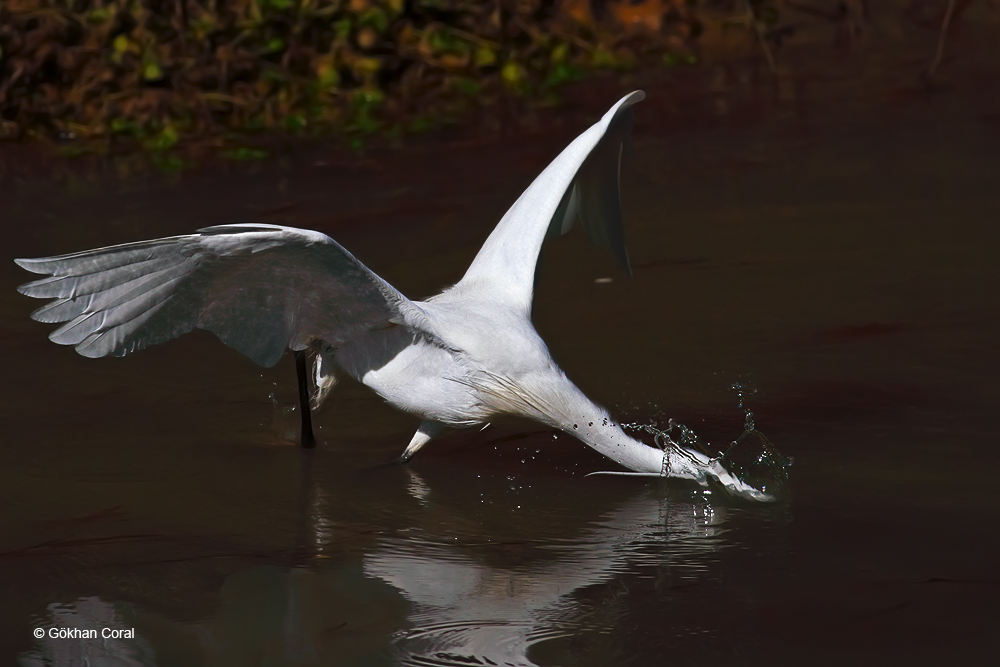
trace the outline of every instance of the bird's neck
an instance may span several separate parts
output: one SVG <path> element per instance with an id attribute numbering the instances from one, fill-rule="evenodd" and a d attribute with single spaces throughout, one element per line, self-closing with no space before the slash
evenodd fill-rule
<path id="1" fill-rule="evenodd" d="M 562 374 L 539 387 L 533 387 L 533 393 L 540 399 L 532 407 L 533 414 L 524 414 L 550 424 L 577 438 L 598 452 L 632 471 L 659 474 L 663 464 L 663 451 L 649 446 L 628 435 L 606 410 L 590 400 Z"/>
<path id="2" fill-rule="evenodd" d="M 579 420 L 574 418 L 559 425 L 562 430 L 574 436 L 598 452 L 628 469 L 635 472 L 660 474 L 663 463 L 663 451 L 649 446 L 625 433 L 619 425 L 601 408 L 600 413 L 592 418 L 582 413 Z"/>

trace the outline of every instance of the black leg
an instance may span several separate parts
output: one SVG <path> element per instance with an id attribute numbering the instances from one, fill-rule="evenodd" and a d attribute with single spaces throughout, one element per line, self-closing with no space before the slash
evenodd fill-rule
<path id="1" fill-rule="evenodd" d="M 297 374 L 301 416 L 300 444 L 303 448 L 308 449 L 314 448 L 316 444 L 312 426 L 307 379 L 306 360 L 306 355 L 305 351 L 294 351 Z"/>

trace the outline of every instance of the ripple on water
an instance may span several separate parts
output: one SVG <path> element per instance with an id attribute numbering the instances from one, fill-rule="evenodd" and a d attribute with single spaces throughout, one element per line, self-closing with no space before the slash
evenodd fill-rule
<path id="1" fill-rule="evenodd" d="M 722 546 L 726 509 L 699 498 L 695 502 L 674 500 L 659 494 L 638 493 L 594 521 L 580 524 L 579 530 L 555 540 L 544 538 L 546 549 L 536 549 L 534 558 L 510 561 L 502 543 L 437 540 L 432 536 L 383 539 L 375 550 L 365 557 L 363 568 L 365 576 L 380 579 L 398 589 L 413 606 L 406 629 L 393 634 L 392 649 L 400 665 L 532 665 L 529 655 L 536 645 L 573 636 L 566 628 L 576 627 L 576 597 L 591 586 L 606 586 L 642 566 L 668 566 L 675 576 L 697 580 Z"/>
<path id="2" fill-rule="evenodd" d="M 528 666 L 534 664 L 526 658 L 525 650 L 528 645 L 550 637 L 551 632 L 535 633 L 531 624 L 468 619 L 464 620 L 429 624 L 417 629 L 397 635 L 395 639 L 396 655 L 400 665 L 446 667 L 467 667 L 471 665 L 495 665 Z"/>

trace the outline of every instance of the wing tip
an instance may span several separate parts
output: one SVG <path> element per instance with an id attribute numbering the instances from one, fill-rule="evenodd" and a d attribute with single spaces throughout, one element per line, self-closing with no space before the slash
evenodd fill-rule
<path id="1" fill-rule="evenodd" d="M 622 97 L 622 102 L 631 105 L 641 101 L 645 100 L 646 96 L 645 91 L 641 90 L 636 90 Z"/>
<path id="2" fill-rule="evenodd" d="M 629 132 L 633 117 L 633 106 L 647 97 L 643 90 L 636 90 L 619 99 L 605 114 L 599 124 L 603 126 L 605 133 L 614 132 L 620 133 L 624 141 Z"/>
<path id="3" fill-rule="evenodd" d="M 51 281 L 51 278 L 44 278 L 19 285 L 16 289 L 20 294 L 34 298 L 57 298 L 55 294 L 51 294 L 51 295 L 38 291 L 38 287 L 43 287 Z"/>
<path id="4" fill-rule="evenodd" d="M 37 258 L 33 259 L 25 258 L 16 258 L 12 261 L 21 268 L 33 273 L 40 274 L 49 274 L 52 272 L 41 266 L 37 266 L 38 263 L 46 262 L 51 258 Z"/>
<path id="5" fill-rule="evenodd" d="M 50 323 L 67 320 L 52 320 L 45 317 L 46 313 L 62 303 L 66 303 L 69 299 L 57 299 L 49 303 L 48 303 L 32 312 L 29 316 L 31 320 L 44 323 Z"/>
<path id="6" fill-rule="evenodd" d="M 607 115 L 613 118 L 620 113 L 630 109 L 635 104 L 642 101 L 646 98 L 646 93 L 642 90 L 635 90 L 621 98 L 616 104 L 612 106 Z"/>
<path id="7" fill-rule="evenodd" d="M 96 349 L 89 345 L 79 344 L 74 347 L 75 352 L 84 357 L 93 359 L 100 358 L 107 356 L 108 352 L 98 349 Z M 124 356 L 123 354 L 118 356 Z"/>

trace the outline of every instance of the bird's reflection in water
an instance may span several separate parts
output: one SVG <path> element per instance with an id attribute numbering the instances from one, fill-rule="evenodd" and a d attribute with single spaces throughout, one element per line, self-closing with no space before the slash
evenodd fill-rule
<path id="1" fill-rule="evenodd" d="M 483 561 L 492 560 L 490 543 L 466 548 L 411 539 L 388 539 L 364 559 L 364 573 L 393 585 L 415 606 L 408 620 L 413 627 L 395 634 L 392 650 L 401 664 L 466 665 L 470 664 L 531 665 L 527 650 L 535 643 L 572 632 L 574 611 L 573 592 L 606 581 L 640 563 L 686 565 L 701 569 L 700 558 L 717 549 L 726 510 L 703 501 L 680 501 L 648 496 L 631 499 L 570 542 L 550 545 L 551 559 L 512 567 L 486 565 Z M 425 491 L 427 487 L 414 472 L 411 488 Z M 493 550 L 502 551 L 503 544 L 495 544 Z"/>
<path id="2" fill-rule="evenodd" d="M 214 596 L 218 601 L 209 618 L 177 620 L 151 607 L 92 596 L 49 607 L 39 626 L 135 628 L 135 639 L 114 642 L 41 639 L 19 657 L 21 665 L 323 665 L 466 664 L 529 665 L 531 646 L 580 631 L 580 603 L 575 595 L 586 587 L 611 581 L 642 566 L 669 566 L 671 572 L 704 573 L 721 543 L 726 509 L 699 495 L 680 499 L 663 498 L 663 488 L 648 488 L 609 505 L 597 499 L 598 514 L 591 521 L 538 511 L 532 525 L 515 524 L 516 513 L 509 514 L 507 529 L 492 529 L 475 520 L 466 496 L 459 493 L 457 506 L 435 497 L 437 487 L 410 470 L 401 491 L 409 496 L 411 512 L 396 504 L 397 522 L 373 529 L 379 535 L 348 535 L 337 515 L 336 505 L 308 461 L 304 466 L 296 565 L 266 564 L 242 569 L 226 578 Z"/>

